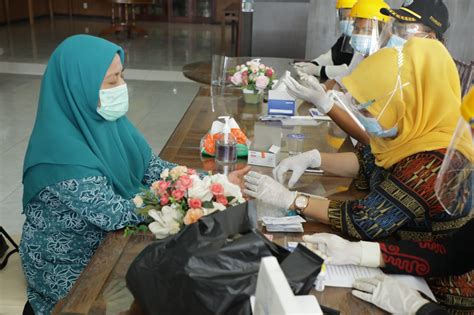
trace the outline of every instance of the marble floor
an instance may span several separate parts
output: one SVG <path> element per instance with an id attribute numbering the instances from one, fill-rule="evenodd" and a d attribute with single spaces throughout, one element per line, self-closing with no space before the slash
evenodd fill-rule
<path id="1" fill-rule="evenodd" d="M 42 75 L 49 56 L 56 46 L 65 38 L 72 34 L 81 33 L 97 34 L 109 24 L 107 20 L 57 18 L 53 26 L 48 19 L 39 19 L 32 30 L 26 22 L 0 27 L 0 223 L 17 241 L 21 236 L 21 229 L 24 218 L 21 212 L 22 187 L 21 182 L 23 160 L 30 133 L 34 122 Z M 199 84 L 187 80 L 181 73 L 182 66 L 194 61 L 210 60 L 212 54 L 221 52 L 220 25 L 201 25 L 154 23 L 144 23 L 150 34 L 147 38 L 135 38 L 130 40 L 123 37 L 107 37 L 125 48 L 127 55 L 125 77 L 129 86 L 130 102 L 129 118 L 144 134 L 156 153 L 160 151 L 199 89 Z M 26 300 L 25 293 L 25 283 L 18 254 L 14 254 L 6 268 L 0 272 L 0 314 L 20 314 Z"/>

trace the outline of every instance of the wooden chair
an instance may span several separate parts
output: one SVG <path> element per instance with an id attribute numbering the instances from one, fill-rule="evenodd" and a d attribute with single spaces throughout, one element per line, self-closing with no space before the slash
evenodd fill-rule
<path id="1" fill-rule="evenodd" d="M 473 61 L 469 64 L 463 62 L 458 60 L 454 59 L 456 66 L 458 70 L 461 84 L 461 95 L 464 96 L 469 90 L 472 84 L 473 77 L 474 73 L 474 61 Z"/>

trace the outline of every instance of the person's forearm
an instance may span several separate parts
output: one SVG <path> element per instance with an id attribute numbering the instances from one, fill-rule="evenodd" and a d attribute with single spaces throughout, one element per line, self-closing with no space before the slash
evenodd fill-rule
<path id="1" fill-rule="evenodd" d="M 330 111 L 327 114 L 334 122 L 350 136 L 354 138 L 360 142 L 366 145 L 370 142 L 369 138 L 367 134 L 354 120 L 347 112 L 338 106 L 334 105 Z"/>
<path id="2" fill-rule="evenodd" d="M 358 174 L 360 165 L 356 155 L 350 151 L 345 153 L 320 153 L 321 157 L 321 169 L 328 173 L 343 177 L 355 178 Z"/>
<path id="3" fill-rule="evenodd" d="M 313 196 L 315 197 L 310 197 L 309 201 L 308 206 L 304 209 L 303 214 L 305 217 L 313 219 L 324 224 L 329 224 L 328 207 L 329 209 L 329 199 L 323 197 Z M 290 208 L 291 210 L 295 210 L 295 205 L 293 204 Z"/>

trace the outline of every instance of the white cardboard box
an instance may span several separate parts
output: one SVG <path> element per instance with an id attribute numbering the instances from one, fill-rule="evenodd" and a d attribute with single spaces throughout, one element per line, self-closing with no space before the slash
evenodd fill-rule
<path id="1" fill-rule="evenodd" d="M 280 160 L 280 147 L 273 145 L 266 149 L 257 148 L 253 145 L 249 148 L 248 157 L 248 164 L 251 165 L 271 167 L 276 167 Z"/>

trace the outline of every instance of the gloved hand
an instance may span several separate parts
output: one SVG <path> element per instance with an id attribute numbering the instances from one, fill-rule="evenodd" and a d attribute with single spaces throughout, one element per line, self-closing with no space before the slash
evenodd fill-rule
<path id="1" fill-rule="evenodd" d="M 325 92 L 325 88 L 324 87 L 315 76 L 309 75 L 305 73 L 298 73 L 301 83 L 305 86 L 311 89 L 318 90 L 322 87 Z"/>
<path id="2" fill-rule="evenodd" d="M 321 157 L 319 151 L 316 149 L 291 157 L 287 158 L 280 162 L 278 166 L 273 170 L 273 177 L 277 180 L 282 184 L 284 183 L 284 177 L 285 173 L 289 170 L 294 171 L 288 183 L 288 187 L 292 188 L 308 167 L 312 167 L 315 168 L 321 166 Z"/>
<path id="3" fill-rule="evenodd" d="M 294 64 L 294 67 L 297 72 L 302 72 L 307 74 L 310 75 L 320 76 L 321 68 L 321 66 L 316 65 L 310 62 L 299 62 Z"/>
<path id="4" fill-rule="evenodd" d="M 298 193 L 290 191 L 282 185 L 270 177 L 256 172 L 251 171 L 246 175 L 244 177 L 245 182 L 245 186 L 244 193 L 252 197 L 260 200 L 271 205 L 282 208 L 289 209 L 293 203 Z"/>
<path id="5" fill-rule="evenodd" d="M 373 278 L 358 279 L 353 284 L 352 294 L 357 297 L 373 304 L 391 313 L 398 314 L 415 314 L 421 307 L 430 302 L 421 296 L 419 292 L 409 287 L 386 275 L 379 275 Z"/>
<path id="6" fill-rule="evenodd" d="M 287 92 L 292 96 L 299 99 L 302 99 L 315 105 L 318 110 L 322 113 L 325 114 L 331 110 L 334 104 L 332 98 L 326 93 L 324 89 L 320 84 L 310 88 L 304 86 L 299 83 L 291 77 L 288 77 L 283 80 L 287 87 Z"/>
<path id="7" fill-rule="evenodd" d="M 327 263 L 335 265 L 344 265 L 348 264 L 359 265 L 369 267 L 378 267 L 380 263 L 380 249 L 378 243 L 361 241 L 357 242 L 352 242 L 342 238 L 334 234 L 326 233 L 317 233 L 312 235 L 303 235 L 303 241 L 317 245 L 316 246 L 316 253 L 320 256 L 325 259 Z"/>

